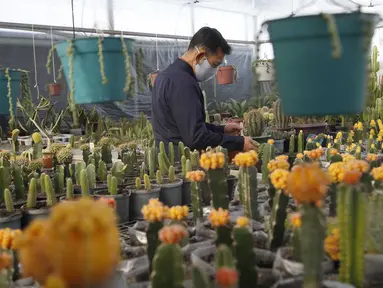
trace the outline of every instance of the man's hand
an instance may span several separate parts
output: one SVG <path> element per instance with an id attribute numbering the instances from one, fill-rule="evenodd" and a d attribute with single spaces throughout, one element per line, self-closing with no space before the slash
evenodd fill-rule
<path id="1" fill-rule="evenodd" d="M 244 138 L 244 144 L 243 151 L 246 152 L 251 151 L 249 150 L 254 150 L 259 144 L 250 137 L 246 136 Z"/>
<path id="2" fill-rule="evenodd" d="M 239 136 L 241 132 L 242 129 L 240 125 L 235 123 L 228 123 L 224 128 L 225 135 L 226 134 L 234 136 Z"/>

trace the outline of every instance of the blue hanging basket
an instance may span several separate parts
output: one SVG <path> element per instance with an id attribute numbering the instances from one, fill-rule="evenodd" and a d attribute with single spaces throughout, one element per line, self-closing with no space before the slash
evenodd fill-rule
<path id="1" fill-rule="evenodd" d="M 14 115 L 16 112 L 16 100 L 20 93 L 20 86 L 21 72 L 17 70 L 13 70 L 9 69 L 8 71 L 10 79 L 9 80 L 5 73 L 6 69 L 1 67 L 0 72 L 0 115 L 10 115 L 9 109 L 9 105 L 8 92 L 9 94 L 8 84 L 10 80 L 11 96 Z"/>
<path id="2" fill-rule="evenodd" d="M 276 76 L 283 110 L 286 115 L 295 116 L 314 116 L 348 114 L 354 114 L 362 111 L 364 107 L 368 72 L 367 67 L 371 41 L 375 27 L 380 17 L 376 14 L 368 14 L 357 12 L 348 14 L 334 14 L 329 16 L 326 14 L 279 19 L 266 22 L 274 51 L 275 59 Z M 340 52 L 337 56 L 336 48 L 340 48 Z M 331 27 L 332 20 L 336 24 Z"/>
<path id="3" fill-rule="evenodd" d="M 124 92 L 125 83 L 127 82 L 127 74 L 125 62 L 126 58 L 123 52 L 123 47 L 120 37 L 104 37 L 102 43 L 102 59 L 99 55 L 99 38 L 75 39 L 58 43 L 56 49 L 62 63 L 64 74 L 71 90 L 74 94 L 74 100 L 76 104 L 86 104 L 122 101 L 126 99 L 127 92 Z M 132 64 L 133 39 L 124 39 L 130 60 Z M 105 84 L 102 83 L 100 60 L 102 60 L 103 65 L 104 74 L 107 80 Z M 72 75 L 70 75 L 70 63 L 73 70 Z M 72 91 L 72 82 L 73 80 L 74 91 Z"/>

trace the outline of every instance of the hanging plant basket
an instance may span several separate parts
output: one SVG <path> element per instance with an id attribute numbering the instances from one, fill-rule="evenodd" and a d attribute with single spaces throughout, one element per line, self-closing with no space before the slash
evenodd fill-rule
<path id="1" fill-rule="evenodd" d="M 147 77 L 147 84 L 150 89 L 152 89 L 154 86 L 155 80 L 159 73 L 159 71 L 154 71 L 156 72 L 151 72 Z"/>
<path id="2" fill-rule="evenodd" d="M 18 96 L 20 92 L 20 87 L 21 71 L 8 69 L 9 78 L 7 77 L 6 72 L 6 68 L 0 68 L 0 104 L 1 102 L 0 109 L 0 115 L 10 115 L 9 108 L 9 103 L 8 94 L 9 92 L 8 85 L 10 81 L 10 92 L 13 109 L 16 114 L 16 101 Z"/>
<path id="3" fill-rule="evenodd" d="M 272 61 L 270 60 L 259 60 L 255 62 L 255 70 L 258 76 L 258 78 L 257 80 L 261 82 L 266 81 L 273 81 L 274 79 L 274 73 L 275 73 L 274 69 L 274 65 Z"/>
<path id="4" fill-rule="evenodd" d="M 274 61 L 279 91 L 283 109 L 286 115 L 301 116 L 344 114 L 354 114 L 362 111 L 364 106 L 367 80 L 367 64 L 371 40 L 375 27 L 379 20 L 379 15 L 357 12 L 344 14 L 325 14 L 284 18 L 266 22 L 268 26 L 268 30 L 275 55 Z"/>
<path id="5" fill-rule="evenodd" d="M 52 84 L 48 84 L 48 88 L 49 94 L 51 97 L 54 96 L 60 96 L 61 94 L 61 84 L 59 83 L 50 83 Z"/>
<path id="6" fill-rule="evenodd" d="M 230 65 L 228 66 L 224 66 L 218 67 L 216 77 L 217 75 L 217 80 L 218 84 L 222 85 L 231 84 L 237 81 L 237 71 L 235 66 L 234 65 Z"/>
<path id="7" fill-rule="evenodd" d="M 126 67 L 127 54 L 129 63 L 131 64 L 133 45 L 133 40 L 124 38 L 123 41 L 119 38 L 111 37 L 104 37 L 102 41 L 98 38 L 75 39 L 58 43 L 56 49 L 62 63 L 64 74 L 68 83 L 76 104 L 86 104 L 122 101 L 126 99 L 128 78 L 132 77 L 130 73 L 130 64 L 128 70 Z"/>

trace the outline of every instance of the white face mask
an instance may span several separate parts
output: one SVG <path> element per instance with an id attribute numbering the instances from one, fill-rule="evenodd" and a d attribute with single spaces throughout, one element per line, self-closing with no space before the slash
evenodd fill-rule
<path id="1" fill-rule="evenodd" d="M 202 62 L 201 64 L 197 64 L 195 68 L 195 72 L 196 78 L 198 82 L 203 82 L 208 80 L 212 78 L 216 73 L 216 68 L 212 67 L 211 66 L 208 61 L 206 57 L 205 57 Z M 198 52 L 199 52 L 198 48 L 196 48 Z"/>

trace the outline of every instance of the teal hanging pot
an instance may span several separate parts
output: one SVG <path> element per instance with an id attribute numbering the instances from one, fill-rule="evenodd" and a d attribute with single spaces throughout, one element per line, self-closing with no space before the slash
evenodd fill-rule
<path id="1" fill-rule="evenodd" d="M 0 68 L 0 104 L 1 102 L 0 109 L 0 115 L 10 115 L 9 106 L 10 102 L 9 101 L 8 95 L 10 92 L 11 101 L 14 115 L 16 112 L 16 100 L 19 95 L 20 91 L 20 87 L 21 71 L 8 69 L 8 75 L 6 75 L 6 68 Z M 7 86 L 10 85 L 10 87 Z"/>
<path id="2" fill-rule="evenodd" d="M 132 83 L 131 69 L 133 45 L 133 40 L 117 37 L 106 37 L 102 38 L 97 38 L 75 39 L 61 42 L 56 45 L 56 49 L 62 63 L 64 74 L 74 98 L 75 104 L 85 104 L 100 103 L 118 101 L 123 101 L 129 93 L 133 94 L 130 83 Z"/>
<path id="3" fill-rule="evenodd" d="M 368 70 L 368 57 L 370 50 L 370 45 L 374 30 L 379 18 L 378 14 L 367 14 L 359 12 L 347 14 L 325 14 L 279 19 L 266 22 L 275 57 L 274 62 L 276 70 L 276 77 L 284 114 L 292 116 L 314 116 L 340 114 L 353 114 L 363 111 L 366 93 Z"/>

